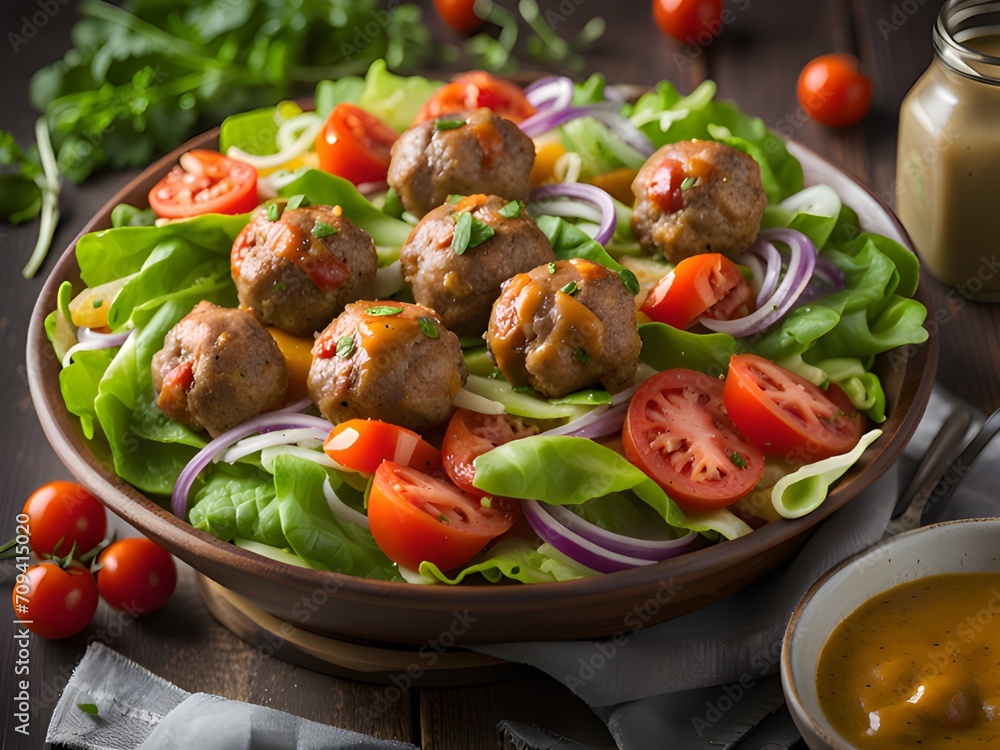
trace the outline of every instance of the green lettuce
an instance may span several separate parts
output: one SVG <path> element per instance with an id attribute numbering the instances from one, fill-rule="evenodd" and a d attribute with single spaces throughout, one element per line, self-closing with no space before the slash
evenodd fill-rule
<path id="1" fill-rule="evenodd" d="M 419 76 L 398 76 L 389 72 L 384 60 L 376 60 L 371 64 L 365 79 L 365 86 L 357 101 L 359 106 L 382 120 L 399 133 L 410 127 L 425 103 L 444 83 Z"/>

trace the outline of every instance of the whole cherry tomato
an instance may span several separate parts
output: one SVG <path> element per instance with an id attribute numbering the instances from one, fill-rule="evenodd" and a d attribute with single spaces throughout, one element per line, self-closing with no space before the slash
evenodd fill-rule
<path id="1" fill-rule="evenodd" d="M 50 555 L 66 556 L 72 552 L 78 557 L 94 549 L 104 538 L 107 525 L 106 513 L 102 503 L 81 485 L 68 481 L 58 480 L 41 486 L 30 495 L 23 508 L 23 514 L 28 517 L 29 545 L 38 557 Z"/>
<path id="2" fill-rule="evenodd" d="M 98 558 L 97 584 L 101 597 L 112 607 L 137 615 L 150 613 L 160 608 L 168 601 L 176 585 L 176 568 L 171 555 L 152 541 L 143 537 L 117 539 L 103 551 Z"/>
<path id="3" fill-rule="evenodd" d="M 822 124 L 832 127 L 847 127 L 860 121 L 867 113 L 870 107 L 872 95 L 872 85 L 870 80 L 860 72 L 858 59 L 848 54 L 835 53 L 821 56 L 808 63 L 803 69 L 798 79 L 797 90 L 798 100 L 809 116 Z"/>
<path id="4" fill-rule="evenodd" d="M 434 0 L 434 6 L 438 14 L 444 22 L 457 31 L 466 34 L 473 34 L 481 29 L 485 20 L 474 13 L 475 0 Z"/>
<path id="5" fill-rule="evenodd" d="M 705 45 L 721 32 L 722 24 L 723 0 L 652 0 L 652 13 L 655 21 L 664 33 L 680 41 Z"/>
<path id="6" fill-rule="evenodd" d="M 75 561 L 65 568 L 52 561 L 46 561 L 39 564 L 28 567 L 24 574 L 18 575 L 12 593 L 12 603 L 17 620 L 25 624 L 28 629 L 44 638 L 53 640 L 68 637 L 81 631 L 89 624 L 98 604 L 98 591 L 94 578 L 86 567 Z"/>

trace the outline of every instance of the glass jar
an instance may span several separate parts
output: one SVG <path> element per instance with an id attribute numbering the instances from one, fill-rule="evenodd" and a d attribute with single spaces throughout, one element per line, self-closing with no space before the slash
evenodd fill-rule
<path id="1" fill-rule="evenodd" d="M 897 163 L 897 211 L 930 273 L 966 297 L 982 301 L 1000 301 L 1000 4 L 992 0 L 948 0 L 941 10 L 932 34 L 935 57 L 930 66 L 903 100 L 900 116 Z"/>

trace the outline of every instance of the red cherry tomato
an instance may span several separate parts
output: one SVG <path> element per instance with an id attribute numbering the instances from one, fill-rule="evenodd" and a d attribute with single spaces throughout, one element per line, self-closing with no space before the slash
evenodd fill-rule
<path id="1" fill-rule="evenodd" d="M 652 0 L 652 12 L 654 20 L 664 33 L 680 41 L 705 45 L 721 32 L 722 24 L 723 0 Z"/>
<path id="2" fill-rule="evenodd" d="M 474 460 L 479 456 L 512 440 L 532 434 L 532 430 L 522 430 L 516 431 L 504 415 L 489 415 L 458 408 L 454 413 L 447 427 L 442 445 L 442 459 L 445 470 L 449 477 L 461 490 L 474 496 L 482 496 L 482 492 L 473 485 L 475 474 Z"/>
<path id="3" fill-rule="evenodd" d="M 744 316 L 753 310 L 753 294 L 752 289 L 735 263 L 718 253 L 706 253 L 687 258 L 679 262 L 650 292 L 640 309 L 653 320 L 681 329 L 689 328 L 702 314 L 715 319 L 728 319 Z"/>
<path id="4" fill-rule="evenodd" d="M 321 169 L 348 180 L 356 185 L 381 181 L 386 178 L 391 157 L 391 148 L 397 137 L 396 132 L 379 118 L 352 104 L 342 103 L 334 107 L 317 137 L 316 149 Z"/>
<path id="5" fill-rule="evenodd" d="M 250 165 L 224 156 L 217 152 L 205 150 L 193 150 L 182 155 L 178 164 L 148 194 L 149 205 L 159 217 L 173 219 L 211 213 L 234 215 L 251 211 L 258 205 L 257 182 L 257 171 Z"/>
<path id="6" fill-rule="evenodd" d="M 485 21 L 474 13 L 475 0 L 434 0 L 434 6 L 438 14 L 444 22 L 457 31 L 466 34 L 473 34 L 481 29 Z"/>
<path id="7" fill-rule="evenodd" d="M 440 451 L 425 441 L 419 434 L 401 426 L 377 420 L 367 419 L 351 419 L 336 425 L 324 443 L 324 450 L 331 459 L 348 469 L 373 475 L 384 459 L 425 472 L 432 472 L 440 468 L 442 463 Z"/>
<path id="8" fill-rule="evenodd" d="M 116 540 L 104 550 L 98 558 L 97 585 L 101 596 L 110 606 L 134 615 L 147 614 L 160 609 L 169 599 L 175 588 L 177 575 L 173 559 L 168 552 L 149 539 L 141 537 Z"/>
<path id="9" fill-rule="evenodd" d="M 748 442 L 725 413 L 722 382 L 703 373 L 682 369 L 674 369 L 659 373 L 641 384 L 630 402 L 622 433 L 626 456 L 662 487 L 683 510 L 695 512 L 708 511 L 727 506 L 749 493 L 762 477 L 765 458 L 760 450 Z"/>
<path id="10" fill-rule="evenodd" d="M 847 127 L 860 121 L 869 111 L 872 95 L 872 85 L 870 80 L 859 71 L 859 61 L 853 55 L 834 53 L 821 56 L 811 61 L 803 69 L 797 82 L 797 95 L 799 102 L 810 117 L 823 124 L 832 127 Z"/>
<path id="11" fill-rule="evenodd" d="M 784 457 L 789 463 L 809 463 L 851 450 L 860 438 L 864 419 L 850 403 L 845 394 L 833 384 L 826 393 L 800 376 L 764 358 L 749 353 L 731 356 L 724 392 L 724 404 L 731 418 L 747 437 L 766 454 Z"/>
<path id="12" fill-rule="evenodd" d="M 481 71 L 474 71 L 457 77 L 453 82 L 442 87 L 428 100 L 416 118 L 415 123 L 457 112 L 470 112 L 485 106 L 499 115 L 516 123 L 522 121 L 536 112 L 520 87 Z"/>
<path id="13" fill-rule="evenodd" d="M 39 564 L 30 566 L 24 574 L 17 576 L 12 595 L 12 603 L 16 619 L 25 623 L 28 629 L 46 639 L 60 639 L 79 633 L 89 624 L 98 604 L 98 590 L 94 579 L 88 569 L 79 563 L 73 562 L 66 569 L 54 562 L 46 561 Z"/>
<path id="14" fill-rule="evenodd" d="M 449 482 L 385 460 L 376 471 L 368 502 L 368 516 L 372 535 L 388 557 L 398 564 L 414 570 L 425 560 L 433 563 L 443 570 L 453 569 L 465 563 L 486 546 L 490 540 L 507 531 L 514 524 L 516 501 L 502 498 L 482 498 L 465 494 Z"/>
<path id="15" fill-rule="evenodd" d="M 83 487 L 73 482 L 59 480 L 42 485 L 30 495 L 23 508 L 23 514 L 28 517 L 29 545 L 38 557 L 49 555 L 64 556 L 73 551 L 76 558 L 92 550 L 104 539 L 107 525 L 106 512 L 99 500 Z"/>

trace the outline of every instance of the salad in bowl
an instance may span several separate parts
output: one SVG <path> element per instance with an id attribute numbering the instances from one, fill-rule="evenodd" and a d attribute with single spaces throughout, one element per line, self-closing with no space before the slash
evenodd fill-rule
<path id="1" fill-rule="evenodd" d="M 44 328 L 61 364 L 58 387 L 86 442 L 108 453 L 115 475 L 201 532 L 289 565 L 402 584 L 545 584 L 645 568 L 806 516 L 822 506 L 829 490 L 880 437 L 888 402 L 876 364 L 881 356 L 926 341 L 917 258 L 893 238 L 861 231 L 858 216 L 830 184 L 804 185 L 802 166 L 784 141 L 730 103 L 717 101 L 711 81 L 684 97 L 668 82 L 636 97 L 596 76 L 582 83 L 555 76 L 522 88 L 477 71 L 447 83 L 392 74 L 377 62 L 365 77 L 320 83 L 312 112 L 290 102 L 232 117 L 220 127 L 218 149 L 189 149 L 150 187 L 147 205 L 118 205 L 110 228 L 85 234 L 74 245 L 80 284 L 63 281 Z"/>

